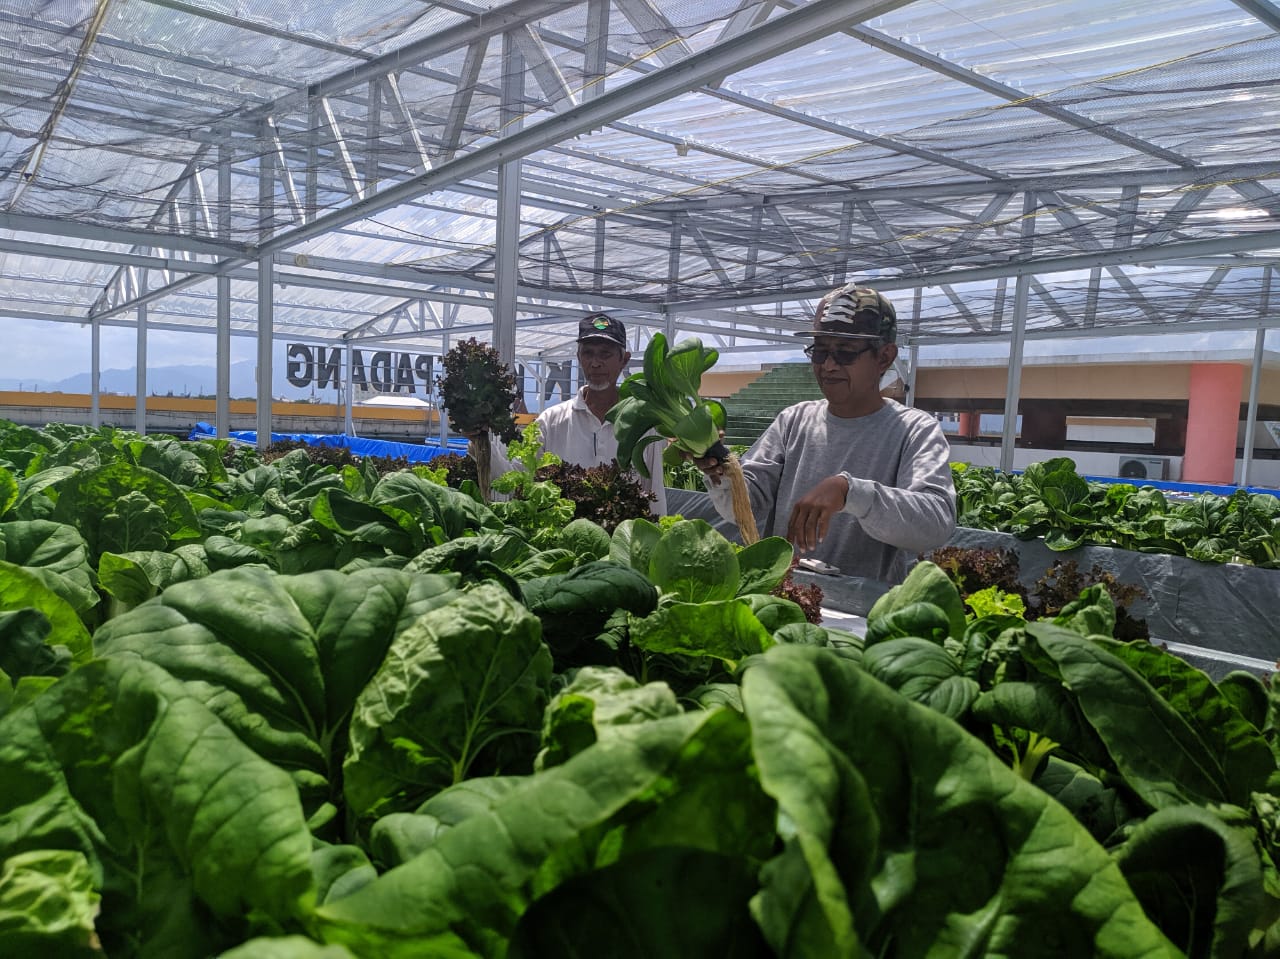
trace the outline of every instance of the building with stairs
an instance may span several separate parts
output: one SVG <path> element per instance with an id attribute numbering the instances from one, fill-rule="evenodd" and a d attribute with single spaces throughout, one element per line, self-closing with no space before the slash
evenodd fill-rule
<path id="1" fill-rule="evenodd" d="M 764 368 L 759 376 L 722 398 L 726 408 L 726 442 L 730 445 L 751 445 L 782 409 L 797 402 L 823 398 L 809 363 L 786 363 Z M 704 395 L 718 388 L 718 383 L 704 383 Z"/>

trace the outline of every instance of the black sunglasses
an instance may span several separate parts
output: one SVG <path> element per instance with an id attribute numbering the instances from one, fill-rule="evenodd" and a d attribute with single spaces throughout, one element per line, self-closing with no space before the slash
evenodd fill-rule
<path id="1" fill-rule="evenodd" d="M 806 346 L 803 352 L 811 361 L 817 364 L 825 363 L 829 358 L 834 357 L 837 363 L 842 366 L 853 365 L 863 353 L 875 352 L 878 348 L 875 343 L 860 349 L 831 349 L 814 345 Z"/>

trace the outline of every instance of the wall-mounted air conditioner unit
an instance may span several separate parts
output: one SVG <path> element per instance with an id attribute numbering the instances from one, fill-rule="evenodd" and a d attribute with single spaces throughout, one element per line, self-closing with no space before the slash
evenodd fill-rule
<path id="1" fill-rule="evenodd" d="M 1168 472 L 1168 459 L 1157 457 L 1122 455 L 1119 460 L 1118 477 L 1132 479 L 1163 480 L 1167 478 Z"/>

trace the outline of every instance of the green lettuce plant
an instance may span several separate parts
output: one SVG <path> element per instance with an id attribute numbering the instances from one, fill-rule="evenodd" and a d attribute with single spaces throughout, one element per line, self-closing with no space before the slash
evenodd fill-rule
<path id="1" fill-rule="evenodd" d="M 669 349 L 664 334 L 655 333 L 646 349 L 642 371 L 627 377 L 619 387 L 620 400 L 605 416 L 614 425 L 620 462 L 629 462 L 644 476 L 650 475 L 643 456 L 647 447 L 666 438 L 676 452 L 697 459 L 713 457 L 721 463 L 733 497 L 733 512 L 746 545 L 759 539 L 739 461 L 720 439 L 726 421 L 723 404 L 700 396 L 701 376 L 718 360 L 718 351 L 704 347 L 699 339 L 691 338 Z"/>
<path id="2" fill-rule="evenodd" d="M 561 496 L 561 491 L 555 484 L 537 479 L 538 470 L 562 463 L 560 457 L 543 449 L 540 431 L 536 423 L 529 423 L 522 432 L 521 437 L 508 443 L 507 452 L 514 468 L 492 481 L 492 490 L 511 496 L 508 500 L 495 502 L 491 506 L 495 514 L 506 523 L 523 531 L 534 546 L 551 546 L 556 544 L 560 532 L 575 515 L 575 503 Z"/>
<path id="3" fill-rule="evenodd" d="M 292 453 L 266 465 L 251 456 L 208 478 L 170 447 L 148 453 L 138 437 L 67 431 L 14 435 L 32 455 L 0 492 L 0 788 L 0 956 L 224 956 L 245 959 L 385 959 L 392 956 L 711 955 L 741 959 L 773 956 L 1235 957 L 1261 959 L 1279 946 L 1280 685 L 1238 672 L 1217 682 L 1155 644 L 1117 642 L 1114 593 L 1058 572 L 1052 613 L 1030 623 L 1002 589 L 966 607 L 943 571 L 924 562 L 870 614 L 864 642 L 806 622 L 795 604 L 768 594 L 786 576 L 793 550 L 776 537 L 737 550 L 704 522 L 627 519 L 610 536 L 584 522 L 563 539 L 577 548 L 540 550 L 476 499 L 408 470 L 381 476 L 350 464 L 320 466 Z M 183 511 L 151 476 L 138 490 L 164 513 L 140 527 L 90 530 L 125 547 L 163 529 L 167 548 L 92 553 L 84 535 L 50 518 L 69 474 L 146 469 L 185 496 L 199 520 L 196 537 L 173 536 Z M 1199 509 L 1206 540 L 1249 521 L 1265 534 L 1268 504 L 1235 498 Z M 119 615 L 98 626 L 97 592 L 109 594 Z"/>

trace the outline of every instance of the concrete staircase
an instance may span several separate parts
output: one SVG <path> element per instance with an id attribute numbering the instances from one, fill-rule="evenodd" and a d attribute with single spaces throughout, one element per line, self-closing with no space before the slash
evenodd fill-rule
<path id="1" fill-rule="evenodd" d="M 822 394 L 815 380 L 810 363 L 789 363 L 775 366 L 760 377 L 725 399 L 726 415 L 726 444 L 751 445 L 783 408 L 804 400 L 821 399 Z"/>

